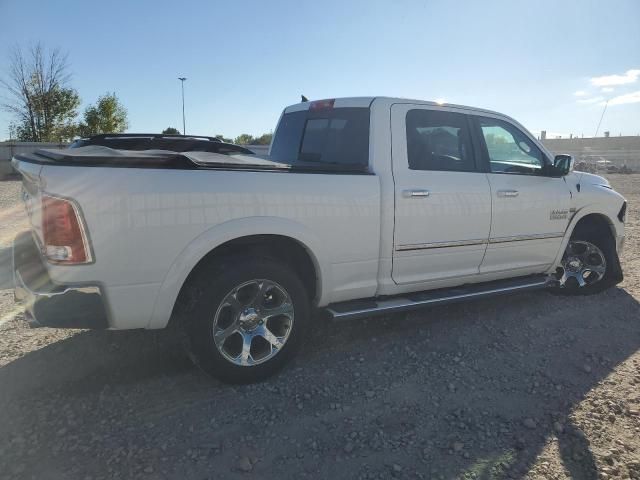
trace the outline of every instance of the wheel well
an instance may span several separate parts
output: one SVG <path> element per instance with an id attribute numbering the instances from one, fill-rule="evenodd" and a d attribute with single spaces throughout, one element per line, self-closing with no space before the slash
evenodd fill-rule
<path id="1" fill-rule="evenodd" d="M 614 239 L 615 237 L 615 233 L 612 222 L 610 221 L 608 217 L 602 214 L 588 214 L 579 220 L 574 227 L 573 232 L 584 230 L 589 230 L 593 231 L 606 232 L 611 234 Z"/>
<path id="2" fill-rule="evenodd" d="M 227 256 L 240 254 L 259 255 L 275 258 L 291 267 L 299 276 L 312 302 L 316 300 L 317 293 L 318 277 L 315 265 L 309 252 L 301 243 L 289 237 L 277 235 L 252 235 L 238 238 L 224 243 L 215 248 L 203 257 L 192 270 L 182 286 L 174 307 L 174 313 L 176 306 L 185 301 L 186 287 L 189 283 L 201 270 L 209 267 L 214 263 Z M 172 322 L 175 315 L 172 315 L 170 323 Z"/>

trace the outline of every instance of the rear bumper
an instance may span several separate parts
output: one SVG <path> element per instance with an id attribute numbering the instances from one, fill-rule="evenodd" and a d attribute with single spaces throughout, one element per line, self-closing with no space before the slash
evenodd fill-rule
<path id="1" fill-rule="evenodd" d="M 15 238 L 13 246 L 13 266 L 15 286 L 14 294 L 16 301 L 24 304 L 26 317 L 31 326 L 44 326 L 56 328 L 77 328 L 100 329 L 108 328 L 109 324 L 102 290 L 99 285 L 62 285 L 54 283 L 51 279 L 44 264 L 37 246 L 30 232 L 23 232 Z"/>

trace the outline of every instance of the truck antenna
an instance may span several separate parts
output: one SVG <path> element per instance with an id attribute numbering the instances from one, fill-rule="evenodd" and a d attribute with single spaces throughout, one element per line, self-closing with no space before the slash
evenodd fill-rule
<path id="1" fill-rule="evenodd" d="M 605 103 L 605 105 L 599 122 L 595 133 L 594 137 L 597 137 L 597 134 L 600 128 L 602 121 L 603 118 L 607 108 L 608 103 L 608 99 Z"/>

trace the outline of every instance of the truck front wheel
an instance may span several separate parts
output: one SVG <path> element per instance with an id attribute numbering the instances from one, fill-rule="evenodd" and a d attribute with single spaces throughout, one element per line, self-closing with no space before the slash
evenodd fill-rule
<path id="1" fill-rule="evenodd" d="M 613 237 L 609 232 L 596 229 L 589 226 L 579 226 L 572 235 L 564 252 L 557 275 L 559 284 L 555 291 L 560 294 L 573 295 L 588 295 L 598 293 L 614 285 L 622 280 L 622 273 Z"/>
<path id="2" fill-rule="evenodd" d="M 274 259 L 267 257 L 230 257 L 200 270 L 190 284 L 189 300 L 182 315 L 188 338 L 191 356 L 195 363 L 212 376 L 229 383 L 250 383 L 263 380 L 277 371 L 289 360 L 299 347 L 308 328 L 310 313 L 308 295 L 300 279 L 289 267 Z"/>

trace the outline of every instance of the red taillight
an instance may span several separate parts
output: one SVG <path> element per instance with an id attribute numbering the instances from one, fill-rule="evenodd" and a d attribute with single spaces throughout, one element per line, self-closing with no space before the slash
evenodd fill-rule
<path id="1" fill-rule="evenodd" d="M 88 244 L 78 209 L 71 201 L 42 194 L 42 230 L 44 255 L 51 261 L 55 263 L 72 264 L 86 263 L 92 261 Z"/>
<path id="2" fill-rule="evenodd" d="M 334 105 L 335 99 L 326 99 L 322 100 L 319 100 L 311 102 L 309 108 L 310 111 L 323 110 L 329 110 L 333 109 Z"/>

